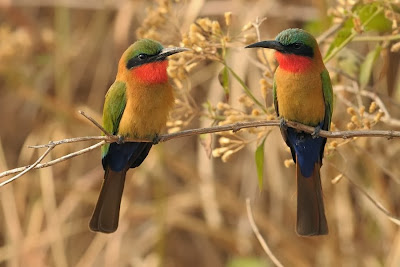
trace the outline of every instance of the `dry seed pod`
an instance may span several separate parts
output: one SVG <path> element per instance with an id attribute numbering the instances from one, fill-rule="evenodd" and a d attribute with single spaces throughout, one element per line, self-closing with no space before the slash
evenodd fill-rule
<path id="1" fill-rule="evenodd" d="M 232 13 L 233 12 L 226 12 L 224 13 L 225 21 L 226 25 L 229 26 L 231 25 Z"/>

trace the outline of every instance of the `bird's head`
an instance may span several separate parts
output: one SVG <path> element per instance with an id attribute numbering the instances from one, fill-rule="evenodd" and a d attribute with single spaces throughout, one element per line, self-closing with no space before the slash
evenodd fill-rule
<path id="1" fill-rule="evenodd" d="M 311 34 L 301 29 L 294 28 L 292 29 L 287 29 L 279 33 L 274 40 L 264 41 L 259 42 L 246 46 L 246 48 L 256 48 L 254 47 L 268 48 L 276 50 L 276 54 L 275 55 L 281 68 L 291 72 L 302 72 L 308 69 L 312 66 L 322 63 L 322 61 L 317 42 Z"/>
<path id="2" fill-rule="evenodd" d="M 159 42 L 148 39 L 141 39 L 132 44 L 123 54 L 119 63 L 119 74 L 128 74 L 129 78 L 133 79 L 140 82 L 152 84 L 157 83 L 163 83 L 168 81 L 167 70 L 168 63 L 166 58 L 169 56 L 181 52 L 189 50 L 189 49 L 180 47 L 164 48 Z"/>

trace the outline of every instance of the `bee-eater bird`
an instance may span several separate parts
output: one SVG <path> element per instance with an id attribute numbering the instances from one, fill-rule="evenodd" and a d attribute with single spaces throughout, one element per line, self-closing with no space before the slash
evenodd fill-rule
<path id="1" fill-rule="evenodd" d="M 105 97 L 103 112 L 103 126 L 106 131 L 122 138 L 153 139 L 157 136 L 166 123 L 169 112 L 174 102 L 173 89 L 168 81 L 167 68 L 168 64 L 167 57 L 173 54 L 189 50 L 181 47 L 165 48 L 158 42 L 147 39 L 135 41 L 123 54 L 118 65 L 118 71 L 115 82 L 110 87 Z M 120 143 L 105 144 L 102 148 L 102 164 L 105 171 L 104 179 L 99 197 L 89 225 L 91 230 L 106 233 L 113 233 L 118 228 L 120 206 L 127 169 L 138 167 L 147 156 L 152 146 L 151 142 L 130 142 Z"/>
<path id="2" fill-rule="evenodd" d="M 276 113 L 281 117 L 281 132 L 284 140 L 290 148 L 293 159 L 296 164 L 297 190 L 297 223 L 296 230 L 299 235 L 309 236 L 329 234 L 324 208 L 320 174 L 326 139 L 318 136 L 319 129 L 329 130 L 331 121 L 333 106 L 333 93 L 329 74 L 324 65 L 318 45 L 314 37 L 306 31 L 299 29 L 287 29 L 278 34 L 275 40 L 257 42 L 246 47 L 249 48 L 257 47 L 274 49 L 276 58 L 279 64 L 274 76 L 273 96 Z M 316 127 L 315 133 L 310 134 L 286 126 L 284 120 L 294 121 L 311 126 Z"/>

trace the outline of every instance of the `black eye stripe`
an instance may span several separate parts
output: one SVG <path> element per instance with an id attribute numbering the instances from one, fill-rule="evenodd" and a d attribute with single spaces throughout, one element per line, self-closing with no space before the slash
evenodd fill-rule
<path id="1" fill-rule="evenodd" d="M 131 69 L 138 66 L 148 63 L 153 62 L 159 60 L 157 57 L 158 53 L 154 55 L 144 54 L 146 53 L 142 53 L 132 58 L 126 63 L 126 67 L 127 69 Z"/>
<path id="2" fill-rule="evenodd" d="M 284 45 L 284 53 L 294 54 L 297 55 L 311 57 L 311 59 L 314 55 L 314 52 L 312 48 L 308 45 L 300 43 L 291 43 L 293 44 Z"/>

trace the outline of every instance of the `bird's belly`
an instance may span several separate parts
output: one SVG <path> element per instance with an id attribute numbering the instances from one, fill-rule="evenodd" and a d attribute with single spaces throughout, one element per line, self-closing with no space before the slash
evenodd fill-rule
<path id="1" fill-rule="evenodd" d="M 174 98 L 173 100 L 172 88 L 168 87 L 156 93 L 149 91 L 151 90 L 129 97 L 125 109 L 120 121 L 118 134 L 126 137 L 139 138 L 154 138 L 161 130 L 165 125 L 168 118 L 169 111 L 173 104 Z"/>
<path id="2" fill-rule="evenodd" d="M 325 105 L 322 86 L 321 76 L 318 74 L 312 75 L 305 73 L 297 73 L 295 74 L 286 72 L 278 69 L 275 77 L 277 98 L 278 101 L 279 115 L 287 120 L 296 121 L 301 123 L 315 126 L 324 120 L 325 113 Z"/>

